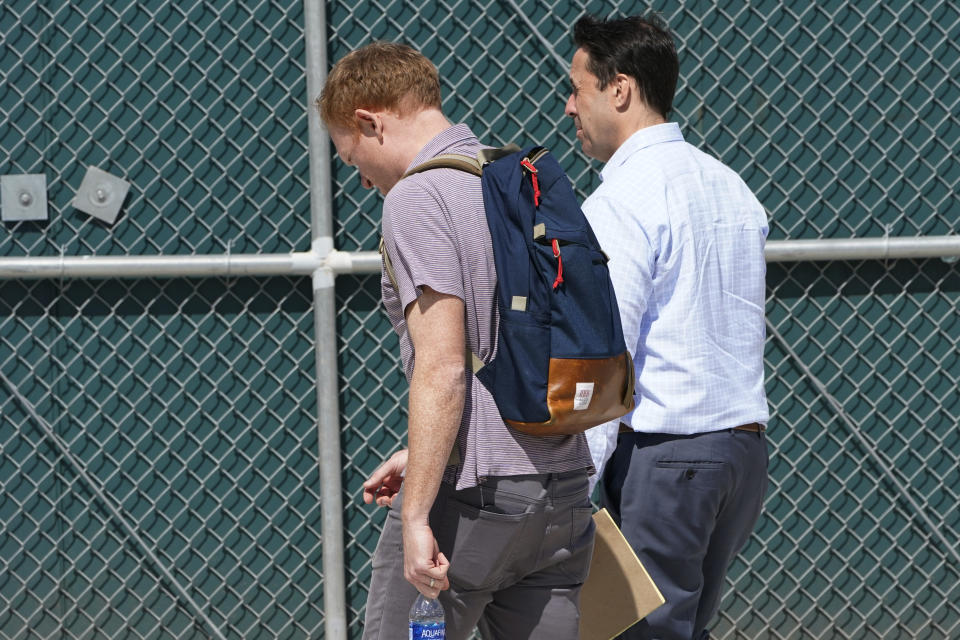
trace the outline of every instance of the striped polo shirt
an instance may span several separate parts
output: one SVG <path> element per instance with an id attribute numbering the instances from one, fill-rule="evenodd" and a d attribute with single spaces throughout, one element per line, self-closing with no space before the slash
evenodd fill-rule
<path id="1" fill-rule="evenodd" d="M 397 288 L 392 285 L 384 267 L 381 279 L 383 304 L 399 339 L 405 375 L 410 381 L 415 365 L 415 352 L 404 320 L 404 309 L 419 296 L 424 286 L 461 299 L 465 305 L 465 335 L 469 349 L 487 363 L 495 356 L 499 316 L 496 307 L 496 278 L 491 241 L 483 207 L 480 179 L 455 169 L 435 169 L 404 178 L 385 196 L 382 223 L 385 248 L 392 262 Z M 584 435 L 539 437 L 517 432 L 504 423 L 488 390 L 467 370 L 464 412 L 456 442 L 460 462 L 446 469 L 443 480 L 461 489 L 475 486 L 482 477 L 551 473 L 593 468 Z M 420 151 L 410 168 L 440 154 L 453 153 L 474 156 L 483 146 L 467 126 L 461 123 L 440 133 Z"/>

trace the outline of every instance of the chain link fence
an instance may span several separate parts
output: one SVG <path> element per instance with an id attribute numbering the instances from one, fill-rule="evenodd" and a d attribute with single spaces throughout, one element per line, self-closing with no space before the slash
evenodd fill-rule
<path id="1" fill-rule="evenodd" d="M 0 281 L 0 638 L 321 638 L 323 605 L 311 289 L 307 277 L 190 280 Z M 948 638 L 960 636 L 959 480 L 960 271 L 955 263 L 935 260 L 771 264 L 768 271 L 767 387 L 771 406 L 771 485 L 761 523 L 733 567 L 714 634 L 718 638 Z M 5 224 L 0 231 L 0 256 L 207 254 L 302 252 L 310 243 L 303 11 L 300 2 L 209 0 L 201 3 L 4 0 L 0 16 L 0 175 L 45 174 L 50 220 Z M 960 145 L 960 9 L 945 0 L 890 5 L 872 0 L 795 4 L 762 0 L 753 3 L 637 2 L 620 11 L 660 11 L 679 38 L 682 76 L 674 113 L 687 138 L 739 170 L 771 213 L 771 240 L 959 234 L 960 171 L 955 151 Z M 597 185 L 597 169 L 577 151 L 571 124 L 562 116 L 572 21 L 585 12 L 608 16 L 613 3 L 534 0 L 363 1 L 326 3 L 330 59 L 373 39 L 402 40 L 423 50 L 441 69 L 446 112 L 491 143 L 540 141 L 555 150 L 583 196 Z M 384 514 L 359 504 L 359 481 L 404 441 L 406 384 L 397 364 L 397 342 L 379 306 L 378 277 L 346 275 L 337 279 L 349 638 L 358 637 L 373 553 Z M 336 247 L 346 251 L 376 249 L 380 196 L 362 189 L 355 172 L 336 161 L 333 178 Z M 132 185 L 116 224 L 106 225 L 71 207 L 71 199 L 89 165 L 123 177 Z"/>
<path id="2" fill-rule="evenodd" d="M 194 280 L 0 281 L 0 638 L 317 638 L 323 621 L 312 294 L 307 278 Z M 0 256 L 268 253 L 307 249 L 310 239 L 302 4 L 295 2 L 49 2 L 5 0 L 0 6 L 0 174 L 46 174 L 50 221 L 6 223 L 0 231 Z M 73 208 L 71 202 L 88 166 L 95 166 L 132 183 L 118 220 L 110 226 Z"/>
<path id="3" fill-rule="evenodd" d="M 729 587 L 712 634 L 720 638 L 951 638 L 960 634 L 958 475 L 958 354 L 960 277 L 955 263 L 916 261 L 770 265 L 768 273 L 768 392 L 771 405 L 772 481 L 762 521 L 729 574 Z M 938 235 L 960 233 L 960 170 L 954 158 L 960 138 L 959 12 L 948 3 L 908 3 L 898 8 L 877 2 L 749 3 L 637 3 L 619 10 L 660 12 L 678 35 L 682 74 L 674 114 L 688 140 L 724 160 L 745 178 L 771 214 L 771 239 Z M 402 2 L 330 5 L 332 59 L 372 39 L 402 40 L 420 48 L 439 66 L 447 113 L 490 143 L 542 141 L 559 155 L 583 197 L 597 185 L 597 170 L 577 152 L 573 127 L 563 115 L 571 25 L 580 14 L 610 15 L 610 3 L 517 2 L 427 2 L 415 12 Z M 341 282 L 341 297 L 352 332 L 344 334 L 343 387 L 348 390 L 346 452 L 356 468 L 348 470 L 347 486 L 356 487 L 366 472 L 403 441 L 403 417 L 395 413 L 399 377 L 364 392 L 353 385 L 362 370 L 397 371 L 379 359 L 397 351 L 374 305 L 377 283 Z M 361 189 L 355 172 L 339 166 L 335 199 L 341 248 L 375 248 L 380 197 Z M 349 574 L 356 593 L 362 595 L 370 575 L 369 558 L 383 514 L 359 515 Z"/>

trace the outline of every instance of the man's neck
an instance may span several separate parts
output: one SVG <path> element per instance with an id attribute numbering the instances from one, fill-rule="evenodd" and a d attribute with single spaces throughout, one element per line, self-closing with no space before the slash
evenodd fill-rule
<path id="1" fill-rule="evenodd" d="M 402 152 L 401 158 L 404 162 L 404 171 L 424 147 L 438 135 L 452 126 L 451 122 L 445 117 L 441 111 L 434 109 L 429 109 L 410 114 L 398 119 L 396 123 L 398 127 L 397 135 L 401 137 Z"/>
<path id="2" fill-rule="evenodd" d="M 623 120 L 620 129 L 619 141 L 618 148 L 637 132 L 643 129 L 654 126 L 664 124 L 667 122 L 660 114 L 652 110 L 644 109 Z"/>
<path id="3" fill-rule="evenodd" d="M 382 186 L 385 193 L 390 191 L 423 148 L 438 135 L 452 125 L 438 109 L 426 109 L 405 114 L 401 116 L 391 112 L 382 113 L 383 135 L 389 142 L 383 150 L 385 156 L 383 160 L 388 168 L 389 174 Z"/>

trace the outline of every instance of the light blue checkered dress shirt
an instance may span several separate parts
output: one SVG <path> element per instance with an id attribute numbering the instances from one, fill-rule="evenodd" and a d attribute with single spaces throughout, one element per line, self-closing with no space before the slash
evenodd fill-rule
<path id="1" fill-rule="evenodd" d="M 753 422 L 766 423 L 769 417 L 763 382 L 765 272 L 764 245 L 768 229 L 766 213 L 746 184 L 733 170 L 684 141 L 678 125 L 670 123 L 640 129 L 621 146 L 602 169 L 602 183 L 582 206 L 603 250 L 610 256 L 609 267 L 618 301 L 626 343 L 634 359 L 636 379 L 635 411 L 621 419 L 639 432 L 691 434 L 730 428 Z M 600 471 L 616 445 L 618 420 L 587 431 L 594 465 Z"/>

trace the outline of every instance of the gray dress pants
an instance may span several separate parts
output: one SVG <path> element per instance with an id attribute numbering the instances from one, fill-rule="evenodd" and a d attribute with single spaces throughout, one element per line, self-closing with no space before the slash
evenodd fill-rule
<path id="1" fill-rule="evenodd" d="M 459 491 L 443 483 L 429 518 L 441 551 L 450 559 L 450 589 L 440 593 L 440 600 L 445 609 L 447 640 L 467 639 L 476 627 L 486 640 L 574 640 L 578 637 L 580 588 L 588 573 L 593 544 L 594 529 L 586 470 L 554 474 L 485 478 L 479 486 Z M 387 516 L 373 560 L 373 573 L 367 601 L 363 638 L 367 640 L 405 640 L 408 636 L 408 613 L 418 591 L 404 579 L 401 518 L 402 490 Z"/>
<path id="2" fill-rule="evenodd" d="M 662 434 L 622 433 L 600 483 L 602 505 L 608 509 L 667 602 L 621 635 L 621 640 L 702 640 L 709 637 L 707 625 L 717 612 L 722 594 L 725 574 L 733 558 L 745 544 L 759 516 L 767 485 L 768 452 L 765 434 L 729 429 L 690 436 L 677 436 Z"/>

